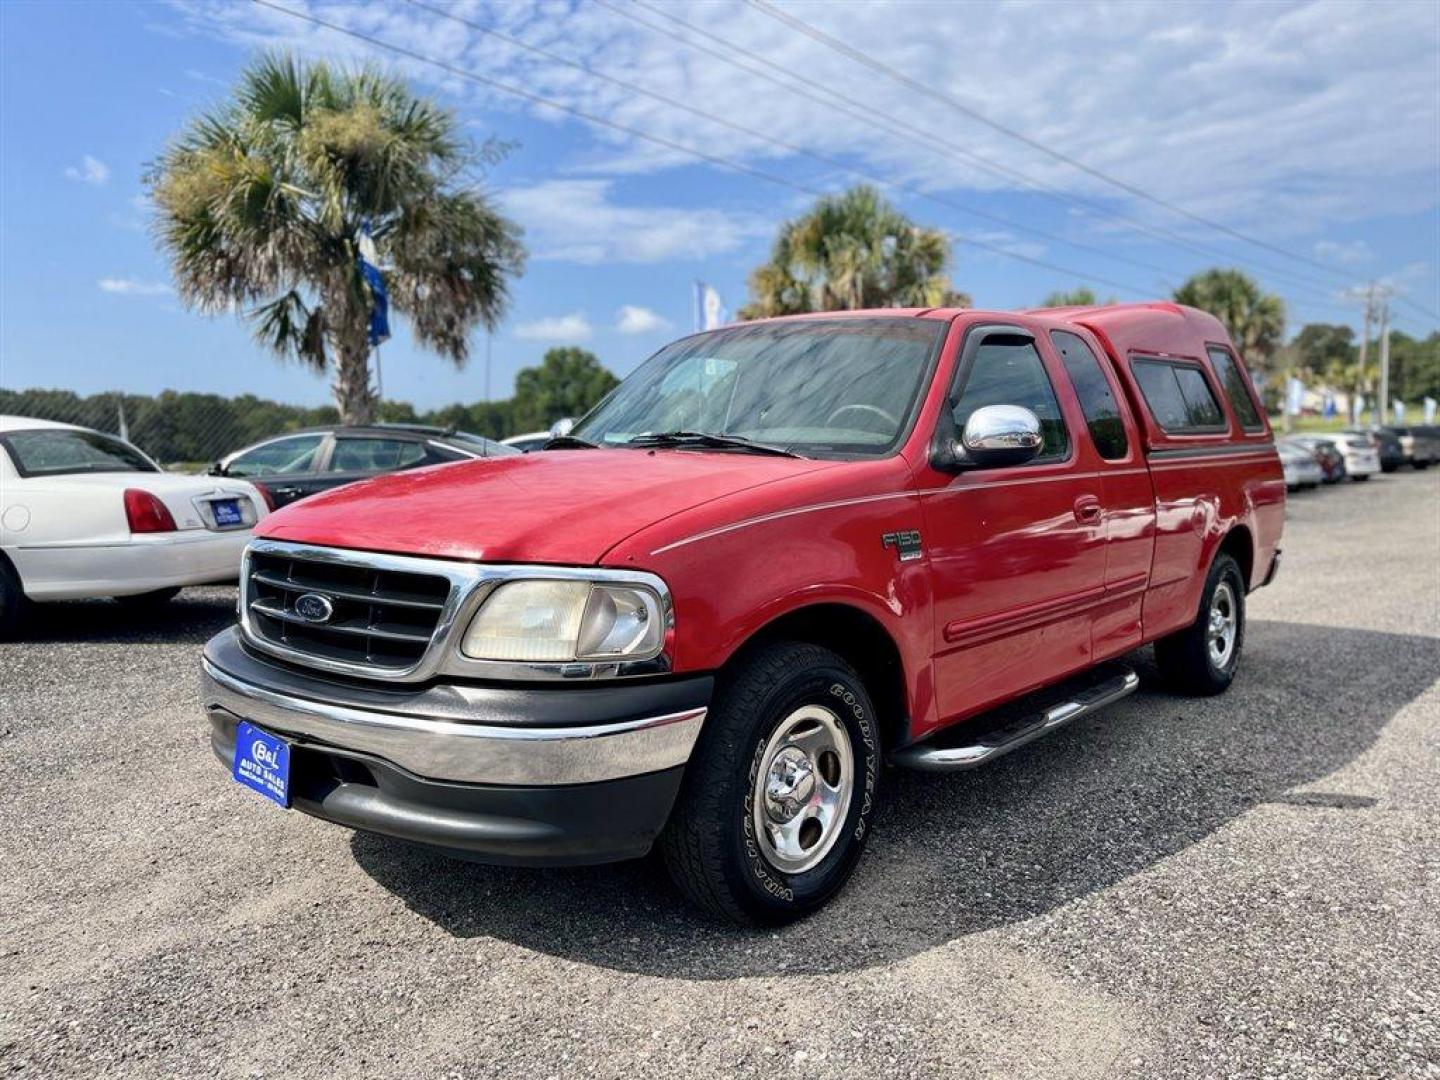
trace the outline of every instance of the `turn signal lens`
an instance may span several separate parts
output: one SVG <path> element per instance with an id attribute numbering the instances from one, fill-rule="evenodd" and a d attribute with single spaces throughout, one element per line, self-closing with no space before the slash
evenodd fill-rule
<path id="1" fill-rule="evenodd" d="M 132 533 L 153 533 L 175 531 L 177 527 L 172 515 L 160 499 L 150 492 L 138 489 L 125 489 L 123 498 L 129 528 Z"/>

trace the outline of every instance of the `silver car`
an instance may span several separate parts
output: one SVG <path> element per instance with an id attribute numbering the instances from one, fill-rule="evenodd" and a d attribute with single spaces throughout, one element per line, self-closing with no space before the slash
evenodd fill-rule
<path id="1" fill-rule="evenodd" d="M 1312 489 L 1318 487 L 1324 479 L 1322 468 L 1312 453 L 1306 449 L 1293 443 L 1280 442 L 1277 448 L 1282 465 L 1287 489 L 1292 492 L 1304 489 Z"/>

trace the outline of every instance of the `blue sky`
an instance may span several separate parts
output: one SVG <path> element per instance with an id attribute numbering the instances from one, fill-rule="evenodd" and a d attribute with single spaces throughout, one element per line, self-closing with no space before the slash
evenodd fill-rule
<path id="1" fill-rule="evenodd" d="M 515 140 L 517 149 L 487 176 L 487 188 L 525 228 L 531 259 L 493 344 L 492 396 L 508 396 L 514 375 L 554 344 L 583 344 L 621 375 L 691 323 L 691 281 L 713 282 L 733 309 L 744 301 L 746 272 L 764 257 L 777 225 L 810 201 L 798 188 L 836 191 L 866 174 L 892 185 L 887 194 L 917 220 L 952 234 L 955 284 L 988 308 L 1034 305 L 1049 291 L 1095 280 L 1101 295 L 1162 296 L 1193 271 L 1215 264 L 1246 266 L 1290 304 L 1292 330 L 1307 321 L 1359 321 L 1346 286 L 1376 279 L 1396 290 L 1397 327 L 1419 335 L 1437 327 L 1440 295 L 1440 7 L 1430 3 L 779 5 L 978 113 L 1154 195 L 1285 251 L 1264 250 L 1126 193 L 828 49 L 741 0 L 669 5 L 664 10 L 703 30 L 709 54 L 657 30 L 695 37 L 652 9 L 616 0 L 633 18 L 594 3 L 518 2 L 445 5 L 470 21 L 725 118 L 749 132 L 714 124 L 405 3 L 276 2 L 467 70 L 493 76 L 614 122 L 787 180 L 781 186 L 546 109 L 243 0 L 83 3 L 9 1 L 0 16 L 0 386 L 155 392 L 172 387 L 317 404 L 328 399 L 327 381 L 260 353 L 237 318 L 206 319 L 182 309 L 146 228 L 142 170 L 187 119 L 220 97 L 255 50 L 273 47 L 390 65 L 456 110 L 474 137 Z M 484 397 L 483 338 L 465 372 L 410 347 L 403 323 L 383 353 L 386 395 L 425 407 Z M 813 83 L 784 90 L 753 74 L 766 60 Z M 974 153 L 1047 190 L 975 166 Z M 867 117 L 828 96 L 836 90 L 870 111 Z M 1099 208 L 1082 213 L 1055 193 Z"/>

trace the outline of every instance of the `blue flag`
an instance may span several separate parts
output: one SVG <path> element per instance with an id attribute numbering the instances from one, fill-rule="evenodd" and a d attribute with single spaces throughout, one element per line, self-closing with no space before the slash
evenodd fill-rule
<path id="1" fill-rule="evenodd" d="M 357 242 L 357 258 L 360 271 L 371 293 L 372 303 L 368 334 L 369 343 L 374 347 L 391 337 L 388 319 L 388 296 L 382 273 L 376 264 L 378 258 L 368 222 L 362 226 Z"/>

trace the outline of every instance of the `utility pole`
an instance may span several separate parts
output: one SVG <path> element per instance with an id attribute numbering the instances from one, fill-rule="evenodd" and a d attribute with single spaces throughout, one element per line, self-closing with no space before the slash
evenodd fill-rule
<path id="1" fill-rule="evenodd" d="M 1380 416 L 1382 425 L 1387 424 L 1390 409 L 1389 388 L 1390 358 L 1390 334 L 1388 316 L 1388 294 L 1382 301 L 1380 319 Z"/>
<path id="2" fill-rule="evenodd" d="M 1375 287 L 1373 281 L 1367 288 L 1365 295 L 1364 320 L 1364 326 L 1359 354 L 1359 377 L 1356 383 L 1360 386 L 1366 385 L 1367 377 L 1368 346 L 1370 335 Z M 1378 413 L 1372 410 L 1372 415 L 1378 416 Z"/>

